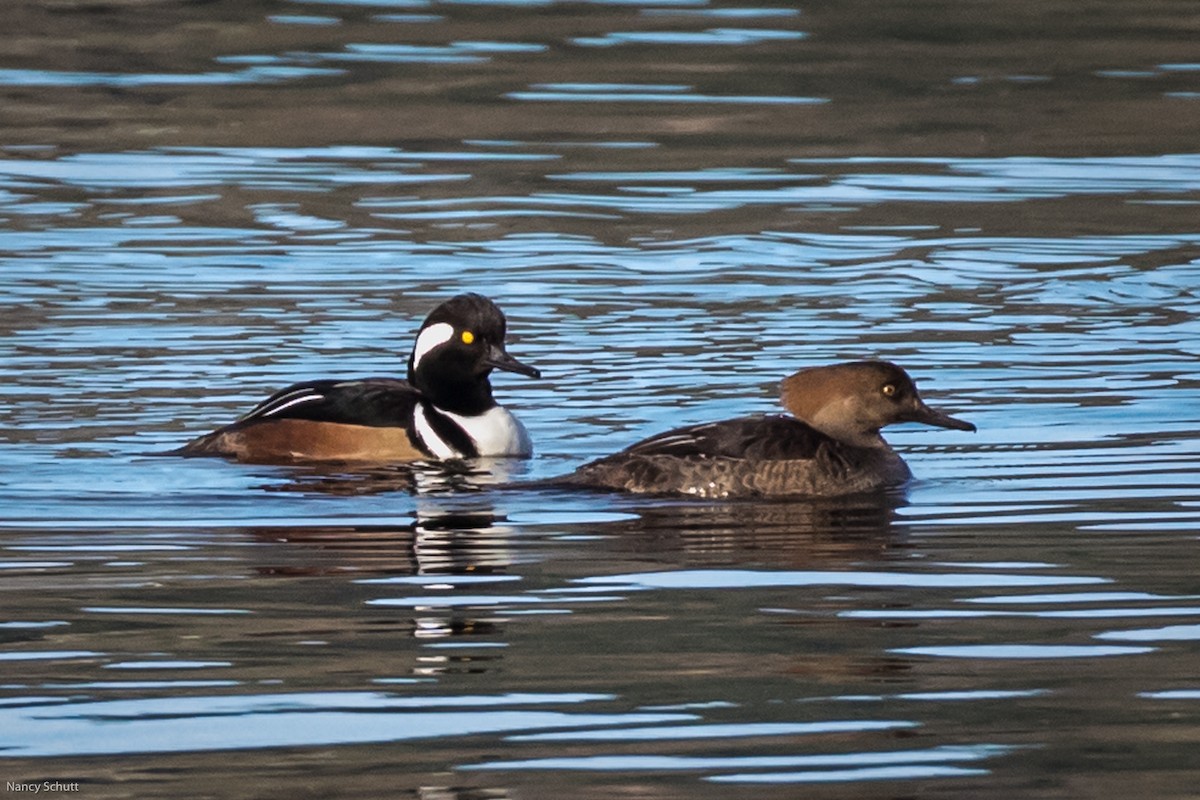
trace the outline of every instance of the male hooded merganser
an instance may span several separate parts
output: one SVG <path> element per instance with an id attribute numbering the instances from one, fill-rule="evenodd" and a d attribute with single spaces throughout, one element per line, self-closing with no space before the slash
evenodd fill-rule
<path id="1" fill-rule="evenodd" d="M 435 308 L 423 322 L 408 362 L 408 380 L 378 377 L 348 380 L 327 379 L 301 382 L 277 392 L 233 423 L 194 440 L 173 453 L 186 456 L 224 456 L 251 463 L 386 462 L 483 457 L 529 457 L 533 447 L 524 425 L 493 399 L 489 376 L 494 368 L 538 378 L 539 371 L 516 360 L 505 349 L 506 319 L 497 305 L 481 295 L 471 293 L 455 296 Z"/>
<path id="2" fill-rule="evenodd" d="M 759 415 L 684 427 L 653 436 L 619 452 L 584 465 L 571 474 L 548 481 L 553 484 L 642 493 L 691 495 L 708 498 L 791 496 L 827 497 L 868 492 L 904 483 L 912 476 L 907 465 L 880 435 L 880 428 L 896 422 L 919 422 L 945 428 L 974 431 L 976 426 L 932 409 L 923 402 L 911 377 L 897 365 L 880 361 L 863 361 L 800 370 L 782 382 L 782 402 L 791 415 Z"/>

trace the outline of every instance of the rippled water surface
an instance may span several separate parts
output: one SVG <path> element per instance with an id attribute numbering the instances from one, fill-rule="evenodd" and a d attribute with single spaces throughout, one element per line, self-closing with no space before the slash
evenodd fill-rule
<path id="1" fill-rule="evenodd" d="M 0 49 L 0 659 L 0 779 L 21 785 L 77 781 L 85 796 L 392 796 L 428 798 L 1194 797 L 1200 773 L 1200 541 L 1200 151 L 1200 20 L 1186 4 L 1077 2 L 885 3 L 556 2 L 21 0 L 9 4 Z M 531 462 L 478 464 L 457 473 L 262 467 L 155 456 L 229 420 L 274 389 L 305 377 L 400 374 L 419 321 L 440 300 L 463 289 L 488 293 L 508 312 L 512 352 L 543 371 L 541 381 L 501 374 L 496 391 L 526 422 L 538 449 Z M 840 502 L 705 503 L 494 487 L 496 481 L 553 475 L 670 426 L 774 409 L 777 380 L 800 367 L 870 356 L 907 365 L 930 400 L 979 425 L 977 434 L 900 427 L 890 437 L 918 476 L 905 492 Z"/>

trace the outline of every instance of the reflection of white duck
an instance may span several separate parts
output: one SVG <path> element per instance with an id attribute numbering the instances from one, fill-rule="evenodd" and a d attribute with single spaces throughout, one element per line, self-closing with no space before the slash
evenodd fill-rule
<path id="1" fill-rule="evenodd" d="M 828 497 L 873 491 L 904 483 L 912 476 L 906 464 L 879 434 L 882 427 L 899 422 L 918 422 L 939 427 L 974 431 L 976 426 L 930 408 L 922 400 L 911 377 L 897 365 L 880 361 L 861 361 L 801 370 L 782 382 L 782 401 L 791 415 L 760 415 L 700 424 L 668 431 L 585 465 L 569 475 L 550 479 L 551 484 L 639 493 L 676 494 L 721 498 L 789 496 Z"/>

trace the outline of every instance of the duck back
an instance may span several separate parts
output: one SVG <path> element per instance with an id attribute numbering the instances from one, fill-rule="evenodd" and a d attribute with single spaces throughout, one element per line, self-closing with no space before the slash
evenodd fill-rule
<path id="1" fill-rule="evenodd" d="M 889 448 L 858 448 L 841 443 L 794 418 L 780 415 L 746 417 L 680 428 L 646 439 L 624 450 L 585 465 L 573 473 L 556 480 L 557 484 L 648 494 L 681 494 L 710 498 L 809 496 L 834 496 L 868 492 L 903 483 L 912 475 L 902 460 Z"/>

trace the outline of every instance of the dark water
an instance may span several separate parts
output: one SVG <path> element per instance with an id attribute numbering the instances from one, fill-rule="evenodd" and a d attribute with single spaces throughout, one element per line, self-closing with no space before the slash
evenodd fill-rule
<path id="1" fill-rule="evenodd" d="M 423 798 L 1194 797 L 1200 773 L 1200 561 L 1200 322 L 1200 20 L 1189 3 L 1007 2 L 748 4 L 689 2 L 198 2 L 19 0 L 7 4 L 0 53 L 0 559 L 0 780 L 79 782 L 83 796 L 393 796 Z M 497 391 L 525 420 L 539 449 L 535 460 L 451 476 L 271 468 L 148 457 L 228 420 L 273 389 L 304 377 L 399 373 L 421 317 L 442 298 L 466 288 L 491 294 L 509 313 L 513 353 L 543 370 L 543 381 L 500 376 Z M 908 365 L 930 399 L 979 425 L 979 434 L 899 429 L 891 437 L 918 476 L 905 494 L 841 503 L 711 504 L 488 488 L 497 478 L 551 475 L 671 425 L 773 409 L 776 381 L 798 367 L 867 356 Z"/>

